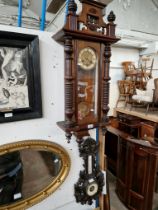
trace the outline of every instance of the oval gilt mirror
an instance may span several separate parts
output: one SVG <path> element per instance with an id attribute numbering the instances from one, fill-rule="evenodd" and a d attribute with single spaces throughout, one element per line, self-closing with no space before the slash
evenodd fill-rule
<path id="1" fill-rule="evenodd" d="M 26 140 L 0 146 L 0 210 L 12 210 L 25 209 L 37 203 L 45 198 L 56 190 L 63 182 L 67 176 L 70 168 L 70 159 L 68 153 L 62 147 L 55 143 L 49 141 L 43 140 Z"/>

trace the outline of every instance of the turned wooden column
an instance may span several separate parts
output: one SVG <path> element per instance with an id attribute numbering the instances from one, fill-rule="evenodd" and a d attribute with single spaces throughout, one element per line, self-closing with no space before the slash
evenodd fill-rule
<path id="1" fill-rule="evenodd" d="M 109 14 L 107 20 L 108 18 L 109 23 L 107 25 L 107 31 L 106 35 L 109 36 L 115 36 L 115 32 L 116 24 L 114 24 L 114 22 L 116 18 L 115 14 L 114 14 L 112 10 Z"/>
<path id="2" fill-rule="evenodd" d="M 109 108 L 109 80 L 110 80 L 109 73 L 110 64 L 111 50 L 110 44 L 105 44 L 104 53 L 104 66 L 102 82 L 103 87 L 102 90 L 102 123 L 107 123 L 108 121 L 107 112 L 108 114 Z"/>
<path id="3" fill-rule="evenodd" d="M 65 53 L 65 70 L 66 68 L 65 75 L 65 115 L 66 127 L 71 127 L 75 124 L 74 123 L 72 119 L 74 114 L 74 97 L 72 97 L 74 94 L 74 81 L 72 65 L 73 56 L 73 52 L 72 37 L 68 36 L 69 37 L 65 37 L 64 51 Z"/>
<path id="4" fill-rule="evenodd" d="M 68 8 L 68 12 L 67 19 L 65 27 L 66 28 L 73 30 L 77 30 L 77 16 L 76 18 L 77 5 L 74 0 L 69 0 Z"/>

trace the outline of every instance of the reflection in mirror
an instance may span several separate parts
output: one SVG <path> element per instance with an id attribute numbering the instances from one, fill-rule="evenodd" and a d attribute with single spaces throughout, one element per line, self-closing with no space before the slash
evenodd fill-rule
<path id="1" fill-rule="evenodd" d="M 0 147 L 0 203 L 0 209 L 9 209 L 21 209 L 21 206 L 25 207 L 25 208 L 36 203 L 47 196 L 51 193 L 63 182 L 67 175 L 69 170 L 70 164 L 69 156 L 63 148 L 56 144 L 46 141 L 39 141 L 26 141 L 18 143 L 6 145 Z"/>

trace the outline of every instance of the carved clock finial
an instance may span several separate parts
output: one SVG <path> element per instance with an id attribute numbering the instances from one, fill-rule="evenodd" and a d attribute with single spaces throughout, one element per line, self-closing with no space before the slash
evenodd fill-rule
<path id="1" fill-rule="evenodd" d="M 76 30 L 77 28 L 77 17 L 76 13 L 77 9 L 77 5 L 74 0 L 69 0 L 68 5 L 68 12 L 66 18 L 66 23 L 64 27 L 66 30 L 66 28 L 72 30 Z"/>
<path id="2" fill-rule="evenodd" d="M 70 0 L 68 6 L 68 14 L 76 14 L 77 9 L 77 5 L 74 0 Z"/>
<path id="3" fill-rule="evenodd" d="M 116 18 L 116 17 L 113 11 L 111 11 L 108 16 L 107 18 L 109 22 L 114 22 Z"/>
<path id="4" fill-rule="evenodd" d="M 116 18 L 116 17 L 113 11 L 111 11 L 108 16 L 107 19 L 109 22 L 107 25 L 107 36 L 111 36 L 115 37 L 115 30 L 116 24 L 114 24 L 114 22 Z"/>

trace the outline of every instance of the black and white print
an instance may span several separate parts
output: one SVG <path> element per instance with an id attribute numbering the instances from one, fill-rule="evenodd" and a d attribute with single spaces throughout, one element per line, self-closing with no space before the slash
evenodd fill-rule
<path id="1" fill-rule="evenodd" d="M 26 66 L 27 49 L 16 48 L 4 47 L 0 47 L 0 111 L 7 109 L 25 108 L 29 107 L 28 87 L 27 80 L 27 64 Z"/>

